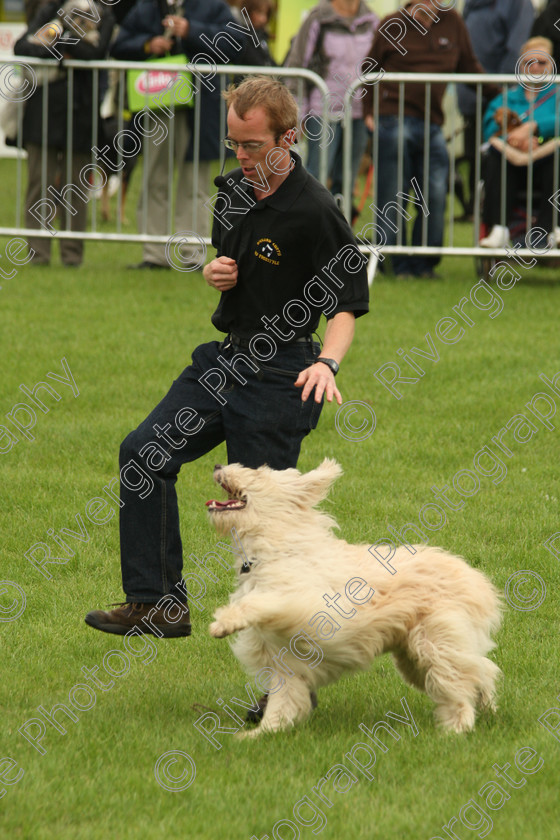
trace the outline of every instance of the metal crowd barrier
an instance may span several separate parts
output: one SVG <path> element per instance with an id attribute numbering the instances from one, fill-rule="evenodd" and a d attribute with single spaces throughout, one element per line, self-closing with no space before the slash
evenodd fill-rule
<path id="1" fill-rule="evenodd" d="M 275 67 L 271 68 L 240 65 L 214 65 L 199 63 L 194 67 L 180 63 L 166 63 L 161 69 L 169 72 L 194 70 L 192 82 L 195 86 L 193 143 L 194 173 L 192 197 L 193 205 L 193 226 L 196 231 L 197 197 L 197 169 L 200 162 L 200 123 L 201 119 L 200 92 L 205 77 L 214 77 L 221 94 L 233 78 L 248 75 L 263 74 L 295 80 L 295 97 L 302 102 L 304 98 L 304 84 L 312 82 L 319 90 L 322 98 L 323 114 L 317 136 L 320 140 L 319 159 L 319 175 L 324 184 L 327 179 L 327 163 L 329 92 L 324 80 L 312 72 L 305 69 Z M 68 104 L 66 126 L 66 148 L 71 151 L 66 156 L 65 186 L 72 184 L 72 121 L 70 112 L 75 72 L 86 69 L 93 73 L 92 148 L 98 144 L 100 97 L 100 74 L 104 71 L 117 71 L 119 98 L 117 106 L 117 134 L 125 129 L 124 111 L 125 107 L 126 74 L 128 70 L 143 71 L 158 69 L 145 63 L 115 60 L 87 61 L 66 59 L 63 66 L 68 72 Z M 57 230 L 57 238 L 166 244 L 173 233 L 172 202 L 170 200 L 166 235 L 153 236 L 147 231 L 132 234 L 123 232 L 119 191 L 117 205 L 116 230 L 112 232 L 98 230 L 97 212 L 98 198 L 94 191 L 87 205 L 91 208 L 87 231 Z M 52 233 L 42 228 L 26 228 L 23 222 L 25 194 L 25 160 L 20 155 L 14 163 L 16 170 L 16 200 L 14 210 L 14 225 L 0 227 L 0 236 L 51 237 Z M 42 149 L 42 198 L 47 200 L 46 185 L 46 165 L 49 81 L 42 83 L 43 128 Z M 2 67 L 26 65 L 35 74 L 45 70 L 59 68 L 59 63 L 52 59 L 38 59 L 25 56 L 3 61 Z M 174 195 L 173 185 L 175 180 L 174 163 L 170 146 L 167 189 L 169 197 Z M 25 100 L 18 103 L 18 130 L 17 145 L 22 147 L 22 123 Z M 220 114 L 220 139 L 227 135 L 225 102 Z M 185 242 L 210 244 L 209 237 L 185 238 Z M 146 187 L 149 161 L 144 156 L 143 183 Z M 224 163 L 226 150 L 220 143 L 220 169 Z M 91 165 L 100 165 L 92 150 Z M 118 167 L 124 158 L 120 150 L 117 159 Z M 66 209 L 66 226 L 70 221 L 70 211 Z M 209 184 L 209 195 L 216 191 L 214 186 Z M 172 118 L 169 123 L 171 134 L 175 124 Z M 13 87 L 13 82 L 8 84 L 8 91 Z M 174 105 L 169 107 L 175 115 Z"/>
<path id="2" fill-rule="evenodd" d="M 490 83 L 501 86 L 503 97 L 510 86 L 519 84 L 519 76 L 511 74 L 438 74 L 386 73 L 380 79 L 380 73 L 376 72 L 352 83 L 346 91 L 344 104 L 343 179 L 343 209 L 346 217 L 350 218 L 352 198 L 351 171 L 352 118 L 351 111 L 352 98 L 364 82 L 373 85 L 374 109 L 374 121 L 378 121 L 380 105 L 380 87 L 384 81 L 399 83 L 399 121 L 404 120 L 404 85 L 421 84 L 426 86 L 426 112 L 424 116 L 424 184 L 429 180 L 428 142 L 430 125 L 429 116 L 429 105 L 432 85 L 444 83 L 449 86 L 446 95 L 455 96 L 457 84 L 476 84 L 476 101 L 475 124 L 477 138 L 482 137 L 482 85 Z M 443 247 L 437 248 L 427 246 L 427 225 L 424 217 L 422 230 L 422 244 L 418 246 L 402 245 L 402 229 L 397 233 L 397 244 L 382 246 L 383 254 L 408 254 L 468 256 L 480 258 L 504 256 L 504 249 L 481 248 L 478 244 L 481 221 L 482 162 L 483 146 L 477 140 L 475 152 L 475 177 L 476 191 L 472 229 L 472 245 L 458 245 L 456 225 L 454 219 L 454 185 L 457 168 L 456 143 L 449 142 L 449 170 L 447 204 L 447 221 Z M 367 225 L 375 225 L 378 219 L 377 180 L 374 175 L 378 168 L 379 146 L 377 134 L 374 130 L 372 152 L 374 176 L 368 201 L 371 214 L 367 216 Z M 451 142 L 462 130 L 459 111 L 456 107 L 449 110 L 444 130 Z M 560 78 L 543 76 L 542 83 L 555 86 L 556 106 L 556 122 L 554 136 L 560 138 Z M 532 219 L 532 168 L 527 166 L 527 200 L 525 210 L 527 219 Z M 560 153 L 558 147 L 554 153 L 554 175 L 550 190 L 551 197 L 559 188 Z M 501 223 L 505 225 L 505 183 L 506 159 L 502 158 Z M 399 142 L 399 191 L 402 192 L 403 172 L 403 147 Z M 535 257 L 535 251 L 520 247 L 515 252 L 520 256 Z M 559 258 L 559 248 L 552 248 L 540 256 Z M 559 225 L 557 204 L 553 203 L 554 227 Z M 423 190 L 424 197 L 429 207 L 429 192 Z M 362 244 L 361 249 L 366 254 L 369 248 Z M 464 227 L 459 238 L 464 239 Z"/>
<path id="3" fill-rule="evenodd" d="M 373 85 L 374 107 L 374 121 L 379 117 L 379 91 L 383 81 L 400 83 L 399 120 L 404 120 L 404 86 L 412 84 L 426 85 L 424 182 L 428 182 L 429 172 L 428 141 L 429 133 L 429 108 L 431 85 L 444 83 L 449 85 L 448 92 L 454 93 L 456 85 L 469 83 L 476 86 L 477 105 L 476 118 L 477 137 L 481 135 L 482 111 L 482 84 L 490 82 L 501 85 L 504 95 L 509 85 L 520 83 L 517 75 L 437 74 L 385 74 L 373 73 L 355 81 L 347 89 L 344 102 L 343 193 L 341 201 L 343 212 L 350 219 L 352 204 L 351 164 L 352 128 L 352 98 L 364 82 Z M 256 73 L 292 79 L 296 85 L 296 99 L 303 101 L 305 84 L 310 82 L 320 90 L 323 106 L 320 152 L 320 181 L 327 183 L 327 152 L 329 128 L 329 92 L 323 78 L 308 70 L 282 67 L 265 68 L 236 65 L 211 65 L 197 64 L 195 68 L 178 63 L 164 65 L 167 71 L 194 70 L 195 97 L 194 163 L 200 161 L 200 101 L 201 77 L 212 76 L 222 92 L 232 78 Z M 424 218 L 421 246 L 403 245 L 400 229 L 396 244 L 383 246 L 383 253 L 395 253 L 484 257 L 504 255 L 503 249 L 480 248 L 478 244 L 480 224 L 480 203 L 475 201 L 471 245 L 459 244 L 454 219 L 454 185 L 457 162 L 455 143 L 451 141 L 445 241 L 441 248 L 427 246 L 427 224 Z M 117 104 L 117 132 L 125 128 L 124 117 L 126 74 L 129 70 L 147 70 L 147 63 L 112 60 L 92 61 L 64 60 L 70 92 L 74 83 L 74 71 L 87 69 L 93 73 L 92 148 L 98 141 L 100 94 L 100 74 L 104 71 L 116 71 L 119 75 L 119 100 Z M 72 232 L 68 230 L 57 231 L 57 237 L 93 240 L 166 243 L 174 231 L 170 204 L 166 236 L 155 236 L 146 231 L 133 234 L 123 232 L 118 198 L 115 231 L 98 230 L 96 207 L 99 199 L 92 193 L 88 230 Z M 26 228 L 22 221 L 25 192 L 24 161 L 20 156 L 15 162 L 17 183 L 13 225 L 0 227 L 0 236 L 52 236 L 47 230 Z M 378 136 L 373 132 L 373 169 L 372 188 L 368 199 L 371 215 L 366 215 L 367 225 L 375 225 L 377 218 L 377 171 L 379 155 Z M 58 61 L 14 57 L 2 65 L 28 65 L 34 72 L 59 67 Z M 458 110 L 452 108 L 446 130 L 452 137 L 461 131 Z M 481 148 L 477 141 L 475 160 L 475 183 L 481 187 Z M 532 216 L 532 169 L 528 166 L 527 218 Z M 43 86 L 43 125 L 47 124 L 48 81 Z M 173 196 L 174 166 L 171 156 L 168 171 L 168 194 Z M 402 192 L 403 170 L 403 145 L 399 142 L 399 187 Z M 45 197 L 46 135 L 44 131 L 43 150 L 42 193 Z M 559 153 L 556 149 L 554 163 L 554 190 L 558 190 Z M 18 144 L 21 144 L 22 115 L 25 101 L 18 105 Z M 226 136 L 226 113 L 224 105 L 220 118 L 220 137 Z M 67 148 L 72 150 L 72 120 L 67 118 Z M 72 159 L 71 154 L 67 156 L 66 185 L 71 183 Z M 195 220 L 197 183 L 195 174 L 192 197 Z M 560 137 L 560 108 L 556 108 L 556 136 Z M 371 254 L 373 249 L 359 239 L 362 252 Z M 535 252 L 519 248 L 519 256 L 531 256 Z M 556 247 L 544 255 L 558 257 L 560 251 Z M 148 160 L 144 159 L 143 176 L 146 185 Z M 502 179 L 502 208 L 505 200 L 505 179 Z M 224 163 L 225 149 L 221 147 L 219 166 Z M 560 81 L 551 80 L 559 96 Z M 424 191 L 424 197 L 429 207 L 429 194 Z M 555 226 L 559 222 L 555 208 Z M 97 162 L 92 151 L 92 164 Z M 464 227 L 459 238 L 464 239 Z M 124 159 L 119 151 L 119 162 Z M 68 96 L 69 109 L 72 97 Z"/>

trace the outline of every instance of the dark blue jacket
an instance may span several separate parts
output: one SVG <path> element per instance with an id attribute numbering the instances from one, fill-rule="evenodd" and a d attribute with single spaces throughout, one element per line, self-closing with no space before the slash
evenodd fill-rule
<path id="1" fill-rule="evenodd" d="M 463 12 L 463 18 L 469 33 L 475 54 L 487 73 L 514 73 L 521 46 L 528 39 L 534 17 L 534 10 L 531 0 L 466 0 Z M 459 109 L 463 115 L 472 116 L 476 111 L 476 94 L 474 89 L 462 85 L 457 87 Z"/>
<path id="2" fill-rule="evenodd" d="M 231 64 L 237 63 L 247 38 L 226 24 L 236 22 L 224 0 L 184 0 L 183 15 L 190 22 L 186 39 L 176 39 L 170 54 L 185 54 L 190 60 L 202 52 L 216 64 L 225 63 L 201 38 L 203 34 L 212 41 L 219 33 L 228 34 L 217 41 L 217 49 L 225 55 Z M 147 56 L 143 45 L 153 37 L 164 34 L 163 17 L 158 0 L 139 0 L 124 19 L 117 37 L 111 49 L 111 55 L 118 59 L 133 61 L 145 60 Z M 220 78 L 217 74 L 210 82 L 216 89 L 212 91 L 202 84 L 200 88 L 200 158 L 206 160 L 218 159 L 220 152 L 220 110 L 222 106 L 220 95 Z M 193 160 L 195 108 L 190 108 L 178 112 L 176 118 L 184 118 L 185 113 L 191 129 L 191 139 L 187 153 L 187 160 Z M 227 76 L 221 81 L 226 86 Z"/>
<path id="3" fill-rule="evenodd" d="M 74 151 L 88 152 L 98 139 L 92 135 L 93 117 L 93 72 L 89 70 L 74 70 L 72 100 L 69 105 L 68 73 L 62 61 L 57 79 L 48 84 L 47 124 L 45 129 L 48 147 L 63 150 L 67 147 L 67 126 L 70 117 L 72 122 L 72 145 Z M 73 40 L 78 38 L 77 45 L 62 40 L 54 44 L 58 52 L 78 60 L 103 60 L 106 56 L 114 24 L 114 18 L 108 7 L 96 2 L 95 7 L 100 18 L 97 24 L 98 40 L 96 45 L 85 38 L 79 38 L 75 30 L 69 27 L 67 34 Z M 54 19 L 61 20 L 57 13 L 65 0 L 54 0 L 41 6 L 31 22 L 27 31 L 13 46 L 16 55 L 53 59 L 53 54 L 44 46 L 30 40 L 41 28 Z M 43 107 L 44 85 L 40 84 L 26 102 L 23 119 L 23 145 L 30 143 L 41 145 L 43 136 Z M 36 75 L 41 80 L 43 69 L 35 68 Z"/>
<path id="4" fill-rule="evenodd" d="M 547 6 L 535 20 L 531 32 L 531 37 L 536 36 L 546 37 L 553 42 L 553 57 L 556 64 L 556 72 L 560 66 L 560 31 L 556 25 L 560 19 L 560 0 L 549 0 Z"/>

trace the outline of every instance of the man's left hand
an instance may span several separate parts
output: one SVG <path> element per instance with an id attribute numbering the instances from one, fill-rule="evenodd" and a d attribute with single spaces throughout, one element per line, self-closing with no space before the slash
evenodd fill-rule
<path id="1" fill-rule="evenodd" d="M 334 374 L 329 367 L 320 361 L 301 371 L 297 379 L 294 383 L 296 387 L 303 387 L 302 400 L 304 403 L 308 398 L 315 387 L 315 401 L 320 404 L 323 394 L 328 402 L 332 402 L 333 396 L 335 397 L 338 404 L 342 405 L 342 396 L 335 384 Z"/>

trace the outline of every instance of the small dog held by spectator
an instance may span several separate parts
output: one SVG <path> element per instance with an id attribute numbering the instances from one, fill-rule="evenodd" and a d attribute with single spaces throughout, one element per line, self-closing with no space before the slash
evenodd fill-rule
<path id="1" fill-rule="evenodd" d="M 516 112 L 508 108 L 502 106 L 497 108 L 493 116 L 494 119 L 498 127 L 492 136 L 498 136 L 504 133 L 504 126 L 506 135 L 507 134 L 517 127 L 522 125 L 522 120 Z"/>
<path id="2" fill-rule="evenodd" d="M 435 716 L 443 728 L 459 733 L 473 729 L 476 705 L 494 710 L 495 682 L 501 671 L 486 655 L 494 646 L 491 635 L 500 625 L 500 603 L 497 591 L 483 574 L 442 549 L 425 546 L 378 547 L 383 564 L 374 558 L 366 545 L 352 545 L 334 536 L 335 519 L 316 508 L 342 470 L 336 461 L 327 459 L 316 469 L 304 475 L 294 468 L 276 472 L 265 466 L 255 470 L 236 464 L 215 467 L 214 479 L 228 493 L 228 501 L 207 501 L 210 518 L 218 533 L 227 534 L 235 527 L 247 559 L 237 564 L 238 586 L 227 605 L 217 609 L 209 634 L 219 638 L 238 633 L 232 650 L 259 687 L 270 694 L 261 724 L 242 735 L 250 737 L 287 728 L 310 715 L 310 693 L 350 673 L 366 669 L 378 655 L 391 651 L 397 670 L 408 683 L 425 692 L 436 703 Z"/>

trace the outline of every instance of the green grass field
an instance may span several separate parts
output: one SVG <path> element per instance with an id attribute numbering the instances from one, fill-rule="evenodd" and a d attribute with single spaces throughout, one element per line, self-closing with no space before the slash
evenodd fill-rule
<path id="1" fill-rule="evenodd" d="M 193 635 L 187 639 L 140 642 L 126 654 L 122 638 L 95 632 L 84 625 L 84 613 L 121 598 L 117 517 L 92 525 L 84 508 L 118 474 L 117 450 L 123 436 L 141 421 L 186 364 L 196 343 L 216 337 L 209 320 L 217 298 L 198 273 L 129 271 L 125 265 L 141 258 L 138 245 L 87 244 L 85 265 L 78 271 L 60 268 L 56 241 L 54 264 L 48 268 L 20 268 L 15 277 L 1 281 L 3 363 L 0 390 L 0 423 L 15 432 L 19 442 L 1 457 L 2 481 L 0 626 L 2 645 L 0 772 L 0 837 L 10 840 L 71 840 L 163 838 L 325 838 L 428 840 L 439 837 L 553 840 L 560 837 L 558 818 L 559 732 L 560 710 L 539 723 L 539 717 L 560 704 L 558 633 L 559 562 L 543 543 L 559 530 L 558 431 L 532 418 L 536 431 L 522 443 L 509 429 L 502 439 L 513 454 L 501 456 L 508 472 L 498 484 L 482 476 L 479 489 L 430 540 L 464 556 L 502 588 L 517 570 L 538 574 L 509 593 L 517 609 L 507 604 L 494 658 L 504 672 L 497 715 L 481 715 L 472 735 L 443 735 L 434 726 L 431 701 L 403 684 L 387 656 L 367 672 L 324 689 L 310 721 L 290 732 L 243 743 L 223 733 L 219 751 L 192 726 L 205 709 L 220 712 L 218 698 L 245 697 L 245 677 L 225 642 L 211 639 L 207 630 L 213 611 L 232 591 L 234 577 L 219 567 L 193 617 Z M 473 469 L 473 458 L 486 444 L 498 457 L 501 451 L 491 441 L 514 415 L 531 416 L 524 406 L 560 368 L 558 321 L 560 286 L 557 269 L 533 267 L 510 291 L 499 292 L 504 308 L 495 318 L 470 304 L 464 308 L 475 324 L 452 346 L 436 339 L 435 327 L 478 282 L 471 259 L 448 259 L 441 263 L 445 281 L 396 282 L 378 277 L 372 289 L 371 314 L 358 322 L 356 338 L 337 379 L 345 401 L 358 400 L 374 408 L 377 428 L 365 441 L 344 439 L 336 430 L 334 406 L 325 407 L 318 429 L 304 443 L 299 467 L 311 470 L 326 456 L 336 457 L 345 470 L 325 507 L 337 517 L 343 538 L 369 544 L 389 537 L 388 527 L 419 522 L 419 510 L 460 470 Z M 178 480 L 185 558 L 210 552 L 217 540 L 206 519 L 204 501 L 215 494 L 211 467 L 226 456 L 224 447 L 185 469 Z M 5 419 L 16 403 L 31 403 L 18 386 L 32 387 L 50 372 L 62 375 L 65 358 L 80 394 L 50 378 L 62 399 L 45 398 L 50 411 L 39 412 L 29 441 Z M 403 697 L 419 731 L 391 720 L 401 740 L 386 738 L 369 781 L 344 755 L 365 738 L 359 724 L 371 727 L 389 712 L 403 714 Z M 387 361 L 406 365 L 396 350 L 427 349 L 426 334 L 431 334 L 441 359 L 423 362 L 425 374 L 417 383 L 402 385 L 399 401 L 373 375 Z M 78 529 L 79 514 L 88 529 L 81 541 L 70 539 L 74 554 L 68 562 L 48 565 L 48 579 L 24 555 L 41 541 L 55 548 L 48 529 Z M 356 777 L 331 776 L 323 788 L 333 804 L 329 807 L 311 791 L 335 764 L 344 764 Z M 20 732 L 35 717 L 46 727 L 38 751 Z M 70 706 L 76 721 L 58 712 L 59 730 L 38 714 L 59 704 Z M 93 693 L 74 688 L 86 680 L 85 668 L 102 684 Z M 323 819 L 301 802 L 298 823 L 292 809 L 306 796 L 322 810 Z M 11 164 L 1 162 L 3 182 L 9 183 Z M 508 772 L 510 781 L 497 777 L 493 765 Z"/>

